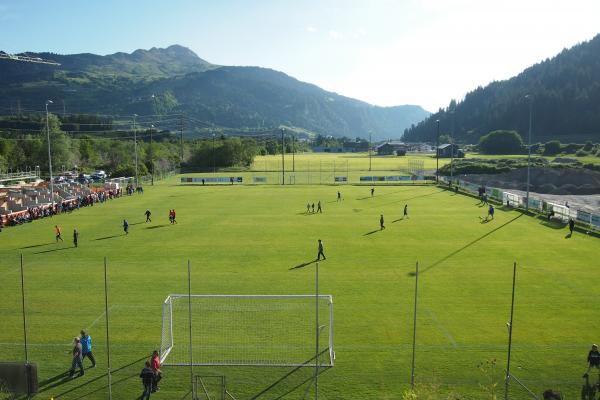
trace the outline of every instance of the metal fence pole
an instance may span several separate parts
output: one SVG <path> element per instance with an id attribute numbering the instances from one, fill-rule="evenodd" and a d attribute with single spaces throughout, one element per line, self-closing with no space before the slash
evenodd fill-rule
<path id="1" fill-rule="evenodd" d="M 107 363 L 108 371 L 107 375 L 108 383 L 108 399 L 111 400 L 112 398 L 112 387 L 111 364 L 110 347 L 109 324 L 108 296 L 107 271 L 107 259 L 108 258 L 104 257 L 104 281 L 105 303 L 105 311 L 106 333 L 107 359 Z"/>
<path id="2" fill-rule="evenodd" d="M 23 328 L 24 345 L 25 361 L 28 365 L 28 353 L 26 320 L 25 302 L 24 285 L 24 280 L 23 257 L 23 253 L 20 256 L 20 264 L 21 284 L 22 306 Z"/>
<path id="3" fill-rule="evenodd" d="M 419 264 L 417 260 L 416 264 L 415 279 L 415 298 L 414 305 L 413 328 L 413 337 L 412 352 L 411 375 L 411 388 L 414 389 L 415 365 L 416 336 L 417 309 L 418 289 L 418 282 Z"/>
<path id="4" fill-rule="evenodd" d="M 508 328 L 509 332 L 508 348 L 507 361 L 507 366 L 505 382 L 505 397 L 504 395 L 505 400 L 508 400 L 508 395 L 510 375 L 510 365 L 512 345 L 513 316 L 514 312 L 515 285 L 516 281 L 516 269 L 517 265 L 515 260 L 513 267 L 513 273 L 512 292 L 511 305 L 510 320 Z"/>
<path id="5" fill-rule="evenodd" d="M 191 298 L 192 300 L 191 293 L 191 264 L 188 258 L 188 307 L 189 329 L 189 347 L 190 369 L 190 374 L 192 394 L 192 399 L 196 399 L 194 383 L 193 370 L 193 359 L 192 336 L 192 305 Z"/>
<path id="6" fill-rule="evenodd" d="M 319 338 L 320 334 L 319 327 L 319 263 L 317 261 L 315 271 L 315 292 L 316 306 L 315 304 L 316 312 L 316 348 L 315 371 L 315 394 L 314 398 L 317 400 L 318 398 L 318 386 L 319 364 Z"/>

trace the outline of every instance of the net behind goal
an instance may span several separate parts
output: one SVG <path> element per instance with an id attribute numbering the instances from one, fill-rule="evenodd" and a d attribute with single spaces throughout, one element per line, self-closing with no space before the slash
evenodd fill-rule
<path id="1" fill-rule="evenodd" d="M 160 352 L 161 360 L 164 365 L 190 365 L 190 323 L 189 303 L 191 299 L 191 364 L 201 366 L 316 366 L 333 366 L 334 359 L 333 342 L 333 304 L 331 295 L 318 295 L 318 339 L 317 334 L 317 299 L 315 295 L 191 295 L 169 295 L 163 304 L 162 334 Z M 317 338 L 319 344 L 317 357 Z"/>

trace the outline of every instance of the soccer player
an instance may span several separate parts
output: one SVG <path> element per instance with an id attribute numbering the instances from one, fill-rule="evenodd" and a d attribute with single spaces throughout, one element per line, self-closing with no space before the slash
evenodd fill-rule
<path id="1" fill-rule="evenodd" d="M 403 214 L 403 219 L 406 218 L 408 218 L 408 208 L 407 204 L 405 204 Z"/>
<path id="2" fill-rule="evenodd" d="M 320 261 L 321 256 L 323 256 L 323 260 L 326 260 L 326 258 L 324 254 L 324 248 L 323 243 L 321 239 L 318 239 L 318 254 L 317 261 Z"/>
<path id="3" fill-rule="evenodd" d="M 572 235 L 574 230 L 575 225 L 575 221 L 571 218 L 570 220 L 569 218 L 569 224 L 568 222 L 570 233 L 570 235 Z"/>
<path id="4" fill-rule="evenodd" d="M 128 221 L 124 219 L 123 222 L 123 228 L 126 235 L 128 235 L 128 230 L 129 226 Z"/>
<path id="5" fill-rule="evenodd" d="M 172 224 L 173 224 L 177 223 L 176 218 L 176 213 L 174 209 L 172 211 Z"/>
<path id="6" fill-rule="evenodd" d="M 315 211 L 315 205 L 316 204 L 312 203 L 312 213 L 316 212 Z"/>
<path id="7" fill-rule="evenodd" d="M 337 200 L 338 202 L 342 200 L 341 198 L 341 194 L 339 190 L 337 193 Z"/>
<path id="8" fill-rule="evenodd" d="M 72 352 L 73 357 L 71 369 L 69 371 L 69 377 L 71 378 L 74 376 L 75 370 L 78 366 L 80 373 L 79 371 L 79 376 L 84 376 L 84 371 L 82 359 L 82 346 L 80 342 L 80 338 L 75 336 L 74 341 L 74 346 Z"/>
<path id="9" fill-rule="evenodd" d="M 92 363 L 91 368 L 96 368 L 96 362 L 94 357 L 92 353 L 92 339 L 90 335 L 88 335 L 86 330 L 82 329 L 80 332 L 81 336 L 80 342 L 82 347 L 82 360 L 88 357 Z"/>
<path id="10" fill-rule="evenodd" d="M 380 216 L 380 230 L 381 230 L 385 229 L 384 222 L 384 218 L 382 213 Z"/>
<path id="11" fill-rule="evenodd" d="M 79 234 L 77 230 L 75 229 L 74 228 L 73 235 L 73 241 L 74 247 L 78 248 L 78 238 Z"/>
<path id="12" fill-rule="evenodd" d="M 494 219 L 494 213 L 495 211 L 493 205 L 489 205 L 488 212 L 488 216 L 486 218 L 487 221 L 488 217 L 491 217 L 491 219 Z"/>
<path id="13" fill-rule="evenodd" d="M 371 197 L 375 196 L 374 195 L 375 190 L 373 186 L 371 189 Z"/>
<path id="14" fill-rule="evenodd" d="M 154 378 L 152 388 L 152 392 L 155 392 L 159 390 L 158 384 L 162 378 L 160 367 L 161 367 L 158 351 L 154 350 L 151 359 L 151 367 L 152 369 L 154 374 Z"/>
<path id="15" fill-rule="evenodd" d="M 310 203 L 307 203 L 306 208 L 307 208 L 306 212 L 307 214 L 310 213 Z"/>
<path id="16" fill-rule="evenodd" d="M 150 210 L 146 210 L 145 214 L 146 218 L 146 223 L 151 222 L 151 214 Z"/>
<path id="17" fill-rule="evenodd" d="M 587 360 L 588 364 L 588 368 L 586 372 L 582 377 L 587 378 L 589 373 L 592 368 L 595 368 L 600 371 L 600 353 L 598 350 L 598 346 L 595 344 L 593 344 L 591 349 L 588 354 Z"/>
<path id="18" fill-rule="evenodd" d="M 322 202 L 318 201 L 317 208 L 317 213 L 322 213 L 322 210 L 321 203 Z"/>
<path id="19" fill-rule="evenodd" d="M 140 377 L 142 381 L 144 389 L 142 396 L 139 398 L 142 400 L 149 400 L 152 390 L 154 379 L 155 378 L 154 371 L 152 370 L 150 361 L 146 361 L 145 366 L 140 373 Z"/>
<path id="20" fill-rule="evenodd" d="M 56 225 L 55 224 L 55 228 L 56 242 L 60 241 L 64 241 L 63 240 L 61 236 L 61 228 Z"/>

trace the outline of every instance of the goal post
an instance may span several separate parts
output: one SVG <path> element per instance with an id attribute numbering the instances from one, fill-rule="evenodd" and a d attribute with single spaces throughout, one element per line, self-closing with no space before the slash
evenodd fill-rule
<path id="1" fill-rule="evenodd" d="M 163 366 L 190 366 L 190 350 L 194 366 L 259 366 L 290 367 L 333 366 L 335 357 L 333 342 L 333 300 L 331 295 L 318 295 L 318 328 L 317 323 L 317 295 L 200 295 L 170 294 L 163 303 L 162 329 L 160 355 Z M 190 336 L 190 303 L 191 307 L 191 341 Z M 317 341 L 319 345 L 317 355 Z"/>

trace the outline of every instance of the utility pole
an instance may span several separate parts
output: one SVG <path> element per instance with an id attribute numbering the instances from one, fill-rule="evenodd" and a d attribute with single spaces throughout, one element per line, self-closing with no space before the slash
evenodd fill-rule
<path id="1" fill-rule="evenodd" d="M 137 114 L 133 114 L 133 123 L 134 143 L 135 163 L 135 177 L 136 189 L 139 185 L 138 164 L 138 154 L 137 145 L 136 124 L 136 120 Z"/>
<path id="2" fill-rule="evenodd" d="M 53 104 L 52 100 L 47 100 L 45 104 L 46 116 L 47 131 L 48 151 L 48 162 L 49 166 L 50 182 L 51 198 L 52 208 L 54 205 L 54 198 L 53 175 L 52 170 L 51 149 L 50 134 L 49 127 L 48 104 Z"/>
<path id="3" fill-rule="evenodd" d="M 372 148 L 372 133 L 373 132 L 369 131 L 369 145 L 368 149 L 369 155 L 369 171 L 371 171 L 372 165 L 371 155 L 372 151 L 371 146 Z"/>
<path id="4" fill-rule="evenodd" d="M 213 142 L 212 150 L 213 162 L 213 174 L 216 173 L 215 153 L 215 133 L 212 134 Z"/>
<path id="5" fill-rule="evenodd" d="M 436 120 L 437 126 L 436 148 L 436 183 L 440 182 L 439 181 L 439 141 L 440 123 L 440 119 Z"/>
<path id="6" fill-rule="evenodd" d="M 528 143 L 528 156 L 527 177 L 526 200 L 526 211 L 528 211 L 529 205 L 530 183 L 530 177 L 531 155 L 531 146 L 532 124 L 532 111 L 533 99 L 531 95 L 527 95 L 524 97 L 529 99 L 529 120 Z"/>
<path id="7" fill-rule="evenodd" d="M 295 145 L 296 139 L 295 134 L 292 134 L 292 148 L 293 166 L 293 172 L 295 172 Z"/>
<path id="8" fill-rule="evenodd" d="M 452 118 L 453 116 L 452 123 L 452 130 L 450 138 L 451 154 L 450 178 L 451 183 L 452 182 L 453 176 L 453 169 L 454 149 L 454 141 L 453 139 L 455 135 L 455 116 L 456 114 L 455 107 L 452 112 Z"/>
<path id="9" fill-rule="evenodd" d="M 181 154 L 180 159 L 181 157 L 180 163 L 183 163 L 184 157 L 184 142 L 183 138 L 184 124 L 184 115 L 185 114 L 181 113 L 180 118 L 180 140 L 181 150 Z"/>
<path id="10" fill-rule="evenodd" d="M 150 134 L 150 151 L 151 171 L 151 184 L 153 187 L 154 183 L 154 170 L 153 151 L 153 135 L 154 125 L 151 125 Z"/>
<path id="11" fill-rule="evenodd" d="M 281 128 L 281 132 L 282 150 L 282 185 L 285 185 L 285 141 L 284 136 L 285 128 Z"/>

